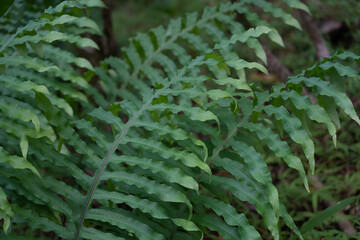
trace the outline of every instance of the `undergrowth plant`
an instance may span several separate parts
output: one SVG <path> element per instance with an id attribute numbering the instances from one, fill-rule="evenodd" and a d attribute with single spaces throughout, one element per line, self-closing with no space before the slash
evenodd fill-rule
<path id="1" fill-rule="evenodd" d="M 112 57 L 103 60 L 95 68 L 88 60 L 76 56 L 76 48 L 98 48 L 95 42 L 88 38 L 89 34 L 101 34 L 101 30 L 94 21 L 88 18 L 86 10 L 92 7 L 104 7 L 100 0 L 61 1 L 40 14 L 34 5 L 27 5 L 25 1 L 16 1 L 1 19 L 0 65 L 2 69 L 0 80 L 1 97 L 0 102 L 0 216 L 3 220 L 2 239 L 200 239 L 204 237 L 230 239 L 261 239 L 262 235 L 243 213 L 237 211 L 233 198 L 253 205 L 274 239 L 279 239 L 282 223 L 302 240 L 302 233 L 297 227 L 279 197 L 268 167 L 263 159 L 264 151 L 269 152 L 297 171 L 307 191 L 309 191 L 306 168 L 311 175 L 315 169 L 314 146 L 309 125 L 310 120 L 325 125 L 336 147 L 336 132 L 340 127 L 338 111 L 343 111 L 360 125 L 359 119 L 350 100 L 344 92 L 343 84 L 346 77 L 358 77 L 358 73 L 345 64 L 347 59 L 358 63 L 360 57 L 350 52 L 337 52 L 334 56 L 322 60 L 286 82 L 267 89 L 246 80 L 247 71 L 260 71 L 266 73 L 266 56 L 259 39 L 269 39 L 279 45 L 285 45 L 276 29 L 260 17 L 253 7 L 259 7 L 268 16 L 300 29 L 299 22 L 285 10 L 297 8 L 308 10 L 300 1 L 283 1 L 279 6 L 262 0 L 242 1 L 205 8 L 202 14 L 193 13 L 171 21 L 167 27 L 161 26 L 131 39 L 128 47 L 122 48 L 122 58 Z M 302 147 L 306 159 L 301 159 L 292 153 L 290 143 Z M 253 56 L 239 56 L 239 47 L 254 50 Z M 235 19 L 238 14 L 248 20 L 245 26 Z M 22 9 L 22 22 L 13 16 Z M 292 141 L 282 141 L 287 135 Z"/>

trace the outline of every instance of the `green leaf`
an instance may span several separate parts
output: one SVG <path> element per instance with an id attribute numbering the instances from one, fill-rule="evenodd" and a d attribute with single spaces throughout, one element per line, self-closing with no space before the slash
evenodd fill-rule
<path id="1" fill-rule="evenodd" d="M 306 96 L 302 96 L 298 94 L 294 91 L 293 90 L 289 92 L 287 91 L 283 91 L 281 92 L 281 96 L 284 100 L 291 99 L 291 100 L 295 107 L 296 108 L 300 110 L 304 110 L 307 116 L 312 120 L 317 121 L 317 122 L 326 124 L 329 134 L 332 136 L 335 147 L 336 147 L 336 128 L 335 126 L 326 112 L 323 108 L 317 105 L 311 103 L 310 99 Z"/>
<path id="2" fill-rule="evenodd" d="M 285 206 L 281 203 L 280 204 L 280 214 L 287 226 L 294 231 L 301 240 L 303 240 L 303 238 L 302 234 L 299 230 L 294 222 L 294 221 L 288 213 Z"/>
<path id="3" fill-rule="evenodd" d="M 29 146 L 28 141 L 25 135 L 24 134 L 21 138 L 20 142 L 20 146 L 23 158 L 24 158 L 26 162 L 27 159 L 27 154 Z"/>
<path id="4" fill-rule="evenodd" d="M 359 199 L 359 196 L 355 196 L 343 200 L 331 206 L 317 214 L 303 224 L 300 230 L 302 234 L 304 234 L 310 230 L 324 222 L 326 219 L 332 216 L 346 207 Z"/>
<path id="5" fill-rule="evenodd" d="M 16 169 L 28 169 L 40 177 L 40 175 L 38 171 L 31 163 L 27 161 L 23 158 L 14 155 L 10 155 L 4 148 L 0 146 L 0 162 L 4 162 L 9 164 L 12 167 Z"/>
<path id="6" fill-rule="evenodd" d="M 51 43 L 55 41 L 64 39 L 66 38 L 66 34 L 65 36 L 64 33 L 56 31 L 41 31 L 34 35 L 26 35 L 22 37 L 16 38 L 9 43 L 8 46 L 21 45 L 19 44 L 28 43 L 38 43 L 41 41 L 49 43 Z"/>
<path id="7" fill-rule="evenodd" d="M 0 186 L 0 210 L 6 214 L 6 215 L 11 216 L 13 217 L 14 215 L 13 211 L 11 210 L 11 206 L 7 199 L 6 195 L 2 188 Z M 7 231 L 6 229 L 5 231 Z"/>
<path id="8" fill-rule="evenodd" d="M 218 218 L 213 217 L 209 216 L 194 216 L 194 221 L 200 225 L 206 226 L 208 228 L 213 231 L 215 231 L 219 233 L 224 240 L 242 239 L 239 233 L 236 228 L 228 226 L 228 225 Z"/>
<path id="9" fill-rule="evenodd" d="M 210 197 L 200 196 L 198 199 L 200 203 L 201 203 L 209 209 L 212 209 L 218 216 L 222 216 L 227 224 L 231 226 L 235 226 L 239 228 L 238 229 L 240 235 L 240 239 L 245 239 L 243 240 L 252 239 L 262 239 L 260 235 L 252 225 L 250 225 L 245 215 L 243 214 L 239 214 L 234 207 L 221 201 L 215 199 Z"/>
<path id="10" fill-rule="evenodd" d="M 126 239 L 115 235 L 111 233 L 108 233 L 97 230 L 93 228 L 90 228 L 84 227 L 81 236 L 84 238 L 94 240 L 110 240 L 108 239 L 115 240 L 126 240 Z"/>
<path id="11" fill-rule="evenodd" d="M 16 205 L 12 205 L 14 211 L 18 218 L 16 222 L 23 223 L 27 223 L 31 222 L 32 223 L 28 226 L 33 230 L 38 229 L 40 229 L 45 232 L 53 231 L 59 236 L 63 238 L 68 239 L 73 238 L 73 233 L 71 232 L 75 229 L 74 228 L 70 222 L 66 228 L 54 222 L 47 218 L 38 216 L 37 215 L 34 211 L 30 210 L 23 209 Z"/>
<path id="12" fill-rule="evenodd" d="M 54 211 L 58 211 L 65 214 L 68 217 L 73 215 L 73 210 L 69 207 L 70 203 L 63 201 L 60 197 L 57 192 L 55 193 L 51 191 L 55 188 L 49 189 L 47 188 L 49 184 L 41 178 L 36 178 L 37 181 L 34 181 L 34 175 L 23 171 L 21 172 L 17 170 L 13 169 L 0 169 L 0 173 L 4 176 L 8 178 L 13 177 L 17 178 L 28 192 L 30 196 L 29 198 L 36 197 L 41 202 L 40 204 L 46 206 Z M 59 186 L 63 187 L 65 183 L 59 182 L 63 184 L 54 184 L 53 186 L 59 187 Z M 24 197 L 27 198 L 26 194 Z M 62 193 L 62 191 L 59 192 Z"/>
<path id="13" fill-rule="evenodd" d="M 253 38 L 257 38 L 263 34 L 268 34 L 271 30 L 271 29 L 265 26 L 259 26 L 255 28 L 251 28 L 245 32 L 244 32 L 240 34 L 237 33 L 233 34 L 230 40 L 225 40 L 218 44 L 216 44 L 214 48 L 217 49 L 224 49 L 230 45 L 234 45 L 236 42 L 240 42 L 244 43 L 245 42 L 249 39 Z"/>
<path id="14" fill-rule="evenodd" d="M 337 105 L 349 116 L 360 125 L 360 120 L 355 110 L 351 101 L 347 96 L 346 94 L 335 89 L 330 83 L 314 77 L 310 78 L 299 77 L 297 78 L 292 78 L 287 82 L 297 84 L 300 82 L 304 82 L 306 86 L 311 87 L 315 87 L 321 96 L 322 95 L 330 97 L 334 99 L 336 104 Z"/>
<path id="15" fill-rule="evenodd" d="M 138 209 L 145 213 L 149 214 L 153 217 L 159 219 L 166 219 L 170 218 L 170 217 L 166 211 L 161 205 L 156 202 L 150 201 L 146 199 L 142 199 L 138 197 L 132 195 L 124 194 L 116 192 L 110 192 L 102 190 L 97 189 L 95 193 L 94 194 L 94 199 L 106 201 L 107 200 L 111 201 L 116 204 L 120 204 L 124 203 L 134 209 Z"/>
<path id="16" fill-rule="evenodd" d="M 252 90 L 248 84 L 247 84 L 245 79 L 238 79 L 230 78 L 227 78 L 223 79 L 214 79 L 214 82 L 219 85 L 228 85 L 232 86 L 237 89 L 242 90 L 244 90 L 252 92 Z"/>
<path id="17" fill-rule="evenodd" d="M 326 71 L 327 72 L 329 72 L 329 70 L 334 69 L 337 71 L 340 76 L 354 77 L 358 77 L 358 73 L 355 70 L 348 66 L 346 66 L 338 62 L 334 63 L 328 61 L 324 63 L 323 63 L 317 66 Z M 312 70 L 311 68 L 307 71 L 311 71 Z"/>
<path id="18" fill-rule="evenodd" d="M 27 122 L 31 121 L 33 124 L 37 132 L 41 131 L 40 130 L 40 121 L 36 114 L 31 111 L 31 110 L 26 108 L 22 106 L 16 101 L 10 98 L 5 98 L 1 99 L 0 100 L 0 110 L 9 117 L 25 122 Z"/>
<path id="19" fill-rule="evenodd" d="M 283 0 L 289 7 L 294 8 L 300 9 L 306 12 L 311 15 L 309 8 L 303 3 L 299 0 Z"/>
<path id="20" fill-rule="evenodd" d="M 72 53 L 50 45 L 43 45 L 43 52 L 47 58 L 52 55 L 51 59 L 53 59 L 59 62 L 73 63 L 79 67 L 85 68 L 94 71 L 94 69 L 90 62 L 87 59 L 83 58 L 75 57 Z"/>
<path id="21" fill-rule="evenodd" d="M 167 109 L 174 113 L 178 113 L 182 111 L 187 115 L 188 115 L 190 119 L 197 121 L 206 122 L 204 121 L 215 120 L 217 123 L 220 127 L 220 123 L 218 117 L 211 112 L 210 111 L 206 111 L 198 107 L 192 107 L 180 106 L 172 104 L 165 104 L 161 103 L 161 104 L 152 105 L 147 107 L 146 109 L 149 110 L 157 110 L 164 111 Z"/>
<path id="22" fill-rule="evenodd" d="M 4 221 L 3 225 L 3 229 L 5 233 L 7 233 L 9 229 L 11 222 L 10 217 L 4 213 L 5 212 L 0 211 L 0 220 L 3 220 Z"/>
<path id="23" fill-rule="evenodd" d="M 305 155 L 309 161 L 310 170 L 312 174 L 314 174 L 315 168 L 315 160 L 314 155 L 315 149 L 314 144 L 312 140 L 308 134 L 303 128 L 299 119 L 291 116 L 284 106 L 281 106 L 277 108 L 271 105 L 267 105 L 269 106 L 264 107 L 265 112 L 270 115 L 274 115 L 275 119 L 282 121 L 282 124 L 285 130 L 293 141 L 301 145 L 304 151 Z"/>
<path id="24" fill-rule="evenodd" d="M 162 175 L 164 179 L 170 182 L 178 184 L 190 189 L 198 190 L 199 188 L 198 183 L 191 177 L 185 174 L 180 168 L 176 168 L 169 165 L 164 162 L 156 160 L 143 157 L 138 157 L 122 155 L 122 156 L 115 155 L 111 157 L 111 164 L 117 164 L 124 163 L 131 166 L 137 166 L 143 169 L 148 169 L 154 173 L 158 173 Z"/>
<path id="25" fill-rule="evenodd" d="M 237 101 L 236 100 L 229 92 L 222 90 L 218 89 L 215 89 L 207 91 L 207 95 L 210 96 L 208 97 L 216 101 L 217 100 L 225 98 L 230 98 L 232 99 L 235 106 L 236 106 L 235 108 L 237 108 Z"/>
<path id="26" fill-rule="evenodd" d="M 102 180 L 107 180 L 120 181 L 125 183 L 129 185 L 135 185 L 135 186 L 143 189 L 150 194 L 152 194 L 164 201 L 169 202 L 185 203 L 189 208 L 192 213 L 192 206 L 190 202 L 185 195 L 181 192 L 167 185 L 159 183 L 155 181 L 145 177 L 140 176 L 136 174 L 125 172 L 105 172 L 102 176 Z"/>
<path id="27" fill-rule="evenodd" d="M 43 44 L 41 43 L 29 43 L 29 44 L 33 50 L 33 51 L 37 53 L 40 58 L 43 58 L 44 54 L 43 56 Z"/>
<path id="28" fill-rule="evenodd" d="M 245 123 L 242 127 L 250 131 L 255 133 L 261 140 L 265 140 L 268 147 L 273 151 L 276 156 L 284 159 L 288 166 L 297 170 L 298 170 L 300 175 L 303 180 L 304 185 L 308 192 L 310 191 L 309 189 L 308 182 L 303 165 L 301 161 L 297 156 L 293 155 L 289 146 L 286 142 L 281 140 L 278 134 L 275 133 L 269 128 L 260 123 Z"/>
<path id="29" fill-rule="evenodd" d="M 172 221 L 174 223 L 178 226 L 182 227 L 184 230 L 189 231 L 200 231 L 202 234 L 202 231 L 192 222 L 185 219 L 177 218 L 173 218 Z"/>
<path id="30" fill-rule="evenodd" d="M 91 219 L 100 221 L 112 224 L 114 226 L 132 233 L 140 239 L 149 240 L 157 239 L 161 240 L 165 240 L 165 237 L 159 233 L 155 232 L 152 228 L 145 224 L 141 222 L 123 214 L 124 210 L 120 211 L 120 209 L 110 209 L 106 210 L 102 209 L 90 209 L 86 217 L 87 219 Z"/>
<path id="31" fill-rule="evenodd" d="M 244 160 L 248 166 L 250 170 L 252 176 L 258 181 L 266 186 L 267 194 L 270 202 L 274 209 L 277 217 L 279 216 L 280 210 L 280 205 L 279 201 L 278 192 L 274 185 L 272 184 L 272 180 L 270 171 L 266 164 L 262 159 L 260 155 L 253 147 L 246 144 L 242 142 L 236 141 L 232 141 L 230 144 L 234 149 Z"/>
<path id="32" fill-rule="evenodd" d="M 254 0 L 250 2 L 259 7 L 265 12 L 271 13 L 274 17 L 279 18 L 281 18 L 285 23 L 298 29 L 301 30 L 301 27 L 299 23 L 292 15 L 287 13 L 282 9 L 269 2 L 262 0 Z"/>
<path id="33" fill-rule="evenodd" d="M 169 135 L 175 140 L 185 140 L 189 137 L 187 133 L 183 130 L 179 128 L 174 129 L 166 125 L 165 126 L 156 122 L 151 122 L 138 120 L 132 125 L 135 127 L 142 127 L 150 131 L 154 131 L 160 135 Z"/>
<path id="34" fill-rule="evenodd" d="M 5 64 L 14 66 L 18 66 L 23 65 L 27 68 L 32 68 L 37 71 L 40 72 L 44 72 L 53 70 L 57 71 L 61 71 L 60 70 L 57 66 L 51 65 L 50 64 L 39 59 L 34 58 L 32 57 L 12 56 L 7 56 L 5 57 L 0 57 L 0 65 Z"/>
<path id="35" fill-rule="evenodd" d="M 258 63 L 254 62 L 248 62 L 242 59 L 238 59 L 240 60 L 231 60 L 226 62 L 227 65 L 236 69 L 237 70 L 241 70 L 245 68 L 247 68 L 251 69 L 255 68 L 266 74 L 268 74 L 268 72 L 266 68 L 262 65 Z"/>
<path id="36" fill-rule="evenodd" d="M 124 125 L 121 120 L 121 119 L 115 116 L 110 112 L 106 111 L 101 107 L 97 107 L 99 108 L 95 108 L 92 112 L 88 113 L 88 115 L 94 117 L 98 119 L 115 127 L 119 132 L 123 130 L 124 129 Z"/>
<path id="37" fill-rule="evenodd" d="M 21 81 L 18 79 L 10 76 L 4 75 L 0 75 L 0 82 L 4 83 L 6 86 L 17 91 L 22 91 L 20 92 L 27 91 L 34 90 L 34 91 L 42 93 L 47 95 L 50 94 L 49 91 L 46 86 L 42 85 L 39 85 L 29 80 L 27 81 Z"/>
<path id="38" fill-rule="evenodd" d="M 266 225 L 273 235 L 274 239 L 279 239 L 278 222 L 277 218 L 273 209 L 266 196 L 266 191 L 263 189 L 256 190 L 258 187 L 255 180 L 252 182 L 247 180 L 239 179 L 239 181 L 235 181 L 231 178 L 227 178 L 223 177 L 213 176 L 212 179 L 212 183 L 220 186 L 230 191 L 235 196 L 239 199 L 243 201 L 247 201 L 255 205 L 256 211 L 260 213 L 262 216 Z M 234 171 L 238 170 L 232 167 Z"/>
<path id="39" fill-rule="evenodd" d="M 102 133 L 96 128 L 91 125 L 90 122 L 89 122 L 84 119 L 80 119 L 82 120 L 72 121 L 72 122 L 76 127 L 76 128 L 86 131 L 87 135 L 93 138 L 96 142 L 104 151 L 108 151 L 111 147 L 111 143 L 106 140 L 105 135 Z"/>
<path id="40" fill-rule="evenodd" d="M 203 170 L 211 176 L 211 171 L 208 165 L 202 161 L 194 154 L 188 152 L 184 150 L 179 150 L 176 148 L 170 148 L 160 142 L 156 142 L 148 139 L 140 138 L 136 138 L 124 137 L 120 144 L 124 144 L 131 143 L 136 146 L 140 148 L 148 149 L 158 154 L 162 157 L 167 159 L 172 158 L 172 159 L 181 161 L 185 165 L 192 168 L 197 167 Z"/>

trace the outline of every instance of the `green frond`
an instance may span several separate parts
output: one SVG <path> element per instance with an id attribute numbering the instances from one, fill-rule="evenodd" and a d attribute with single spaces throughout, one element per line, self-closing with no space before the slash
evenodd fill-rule
<path id="1" fill-rule="evenodd" d="M 207 227 L 209 229 L 217 232 L 221 235 L 223 239 L 229 240 L 234 239 L 242 239 L 241 236 L 237 230 L 237 229 L 228 225 L 218 218 L 210 216 L 194 216 L 194 219 L 197 223 Z"/>
<path id="2" fill-rule="evenodd" d="M 252 176 L 259 182 L 265 185 L 269 200 L 274 209 L 277 216 L 279 216 L 279 210 L 280 212 L 278 193 L 276 187 L 272 183 L 271 174 L 265 162 L 261 158 L 260 154 L 256 152 L 256 151 L 253 147 L 241 142 L 235 141 L 230 143 L 234 150 L 239 153 L 239 154 L 244 160 L 249 168 Z"/>
<path id="3" fill-rule="evenodd" d="M 40 176 L 39 172 L 38 171 L 31 163 L 27 161 L 23 158 L 19 157 L 15 155 L 10 155 L 5 149 L 0 146 L 0 157 L 2 163 L 6 163 L 9 164 L 12 168 L 19 169 L 28 169 L 30 170 L 37 175 Z"/>
<path id="4" fill-rule="evenodd" d="M 360 120 L 356 113 L 356 112 L 351 101 L 347 96 L 345 93 L 339 91 L 332 85 L 328 82 L 324 81 L 319 78 L 314 77 L 308 78 L 303 77 L 299 77 L 297 78 L 291 78 L 288 83 L 297 84 L 301 83 L 300 82 L 304 83 L 307 87 L 314 87 L 317 92 L 321 95 L 330 97 L 334 99 L 335 104 L 339 106 L 347 114 L 355 121 L 359 124 L 360 124 Z"/>
<path id="5" fill-rule="evenodd" d="M 300 9 L 309 12 L 309 8 L 298 0 L 288 1 L 278 4 L 263 0 L 230 2 L 213 7 L 205 7 L 202 13 L 193 13 L 173 20 L 168 24 L 137 35 L 129 40 L 129 45 L 121 48 L 122 58 L 112 56 L 103 60 L 81 57 L 77 49 L 89 48 L 101 50 L 90 34 L 101 35 L 102 29 L 89 16 L 97 15 L 84 10 L 94 7 L 105 7 L 101 0 L 64 1 L 40 11 L 40 6 L 29 6 L 22 8 L 23 0 L 13 5 L 16 10 L 25 9 L 17 23 L 11 15 L 0 18 L 0 66 L 3 73 L 0 78 L 0 217 L 3 221 L 4 239 L 48 239 L 52 237 L 67 239 L 200 239 L 204 237 L 228 239 L 260 239 L 271 234 L 273 239 L 281 239 L 281 222 L 302 240 L 303 237 L 279 196 L 268 166 L 268 156 L 283 159 L 289 167 L 298 171 L 305 188 L 310 191 L 305 171 L 306 166 L 291 148 L 294 143 L 302 147 L 311 172 L 315 169 L 315 146 L 311 137 L 312 121 L 325 125 L 336 147 L 336 131 L 340 129 L 338 110 L 343 111 L 360 125 L 360 120 L 352 103 L 345 93 L 344 78 L 358 78 L 359 74 L 347 61 L 359 62 L 360 57 L 353 53 L 339 51 L 333 56 L 322 60 L 286 82 L 265 90 L 265 85 L 248 81 L 248 73 L 268 74 L 266 53 L 262 45 L 264 38 L 284 47 L 283 40 L 270 19 L 301 29 L 300 24 L 287 10 Z M 256 221 L 238 210 L 236 206 L 245 202 L 251 204 L 266 228 L 258 228 Z M 302 96 L 302 88 L 309 89 L 309 96 Z M 18 228 L 30 229 L 18 233 Z"/>
<path id="6" fill-rule="evenodd" d="M 124 172 L 105 172 L 102 177 L 102 180 L 106 180 L 110 179 L 114 181 L 120 181 L 130 185 L 133 185 L 143 189 L 150 194 L 156 195 L 160 199 L 167 202 L 184 203 L 188 206 L 191 213 L 192 209 L 192 206 L 190 202 L 182 192 L 180 192 L 173 188 L 167 185 L 159 183 L 153 180 L 130 173 Z"/>
<path id="7" fill-rule="evenodd" d="M 87 215 L 87 219 L 91 219 L 109 223 L 119 228 L 127 231 L 134 234 L 137 237 L 141 239 L 146 239 L 150 240 L 155 239 L 162 239 L 166 240 L 164 236 L 145 224 L 141 222 L 130 217 L 128 212 L 126 215 L 125 210 L 119 211 L 121 209 L 117 209 L 116 211 L 108 209 L 109 210 L 99 209 L 91 209 Z"/>
<path id="8" fill-rule="evenodd" d="M 312 140 L 308 134 L 303 128 L 301 123 L 299 119 L 290 115 L 288 111 L 284 106 L 276 107 L 269 105 L 265 107 L 264 106 L 264 110 L 267 114 L 272 115 L 278 120 L 282 122 L 283 127 L 289 135 L 293 141 L 301 145 L 304 151 L 305 155 L 309 161 L 310 169 L 313 175 L 315 168 L 315 163 L 314 154 L 315 148 L 314 144 Z"/>
<path id="9" fill-rule="evenodd" d="M 41 217 L 36 215 L 33 211 L 29 210 L 23 209 L 16 205 L 12 205 L 12 207 L 15 213 L 19 218 L 15 221 L 19 223 L 27 222 L 31 222 L 31 228 L 35 230 L 36 229 L 41 229 L 46 232 L 53 231 L 58 235 L 64 238 L 68 239 L 72 238 L 72 234 L 69 230 L 73 228 L 74 227 L 69 226 L 66 228 L 49 220 L 48 218 Z"/>
<path id="10" fill-rule="evenodd" d="M 247 219 L 244 214 L 238 214 L 235 208 L 230 205 L 215 199 L 209 197 L 201 196 L 198 199 L 202 204 L 208 208 L 213 210 L 217 215 L 224 217 L 225 222 L 229 225 L 238 227 L 238 230 L 240 235 L 240 239 L 262 239 L 259 234 L 254 227 L 249 224 Z"/>
<path id="11" fill-rule="evenodd" d="M 170 182 L 179 184 L 187 188 L 197 190 L 199 189 L 197 182 L 191 177 L 185 174 L 181 169 L 172 167 L 167 164 L 163 162 L 152 159 L 141 157 L 136 157 L 123 155 L 121 156 L 113 156 L 111 159 L 111 164 L 117 164 L 124 163 L 131 166 L 137 166 L 142 168 L 151 170 L 154 173 L 158 173 L 162 175 L 164 179 Z"/>
<path id="12" fill-rule="evenodd" d="M 303 165 L 301 161 L 297 156 L 293 155 L 289 146 L 286 142 L 281 140 L 279 135 L 275 133 L 270 129 L 265 127 L 262 123 L 250 123 L 250 122 L 243 125 L 243 128 L 255 133 L 260 140 L 266 141 L 266 145 L 271 149 L 276 156 L 284 159 L 288 166 L 297 170 L 298 170 L 301 177 L 303 181 L 305 188 L 309 191 L 308 183 L 305 171 Z"/>
<path id="13" fill-rule="evenodd" d="M 84 228 L 83 233 L 82 231 L 82 235 L 85 239 L 96 240 L 106 240 L 110 239 L 119 240 L 126 240 L 125 238 L 119 237 L 111 233 L 105 233 L 101 231 L 97 230 L 93 228 Z"/>
<path id="14" fill-rule="evenodd" d="M 318 105 L 314 105 L 312 104 L 310 99 L 306 96 L 302 96 L 292 90 L 293 91 L 285 91 L 281 92 L 281 98 L 282 98 L 287 101 L 289 98 L 294 105 L 296 109 L 305 111 L 305 113 L 310 119 L 319 123 L 324 123 L 327 127 L 329 134 L 332 136 L 335 147 L 336 145 L 336 128 L 334 124 L 332 122 L 330 118 L 324 109 Z"/>
<path id="15" fill-rule="evenodd" d="M 159 154 L 162 158 L 169 158 L 180 161 L 185 165 L 192 168 L 197 167 L 203 170 L 211 176 L 211 171 L 208 165 L 199 159 L 194 153 L 190 153 L 184 150 L 179 150 L 176 148 L 170 148 L 160 142 L 156 142 L 146 139 L 140 138 L 136 138 L 124 137 L 122 143 L 123 144 L 131 143 L 135 146 L 138 146 L 149 150 Z"/>

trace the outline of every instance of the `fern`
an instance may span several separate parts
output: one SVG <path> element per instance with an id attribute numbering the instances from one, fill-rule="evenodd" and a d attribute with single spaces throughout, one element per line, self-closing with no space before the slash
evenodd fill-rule
<path id="1" fill-rule="evenodd" d="M 98 0 L 85 1 L 64 1 L 40 14 L 28 7 L 24 14 L 36 17 L 24 26 L 1 28 L 1 63 L 4 73 L 0 78 L 0 89 L 2 97 L 0 101 L 0 163 L 0 218 L 4 219 L 2 239 L 32 239 L 32 233 L 39 229 L 65 239 L 198 239 L 218 232 L 223 239 L 261 239 L 261 235 L 243 213 L 238 213 L 232 200 L 245 201 L 254 205 L 274 239 L 279 239 L 280 220 L 302 240 L 302 235 L 279 198 L 263 153 L 264 149 L 269 149 L 273 155 L 284 160 L 288 166 L 298 171 L 305 187 L 309 191 L 305 168 L 312 174 L 315 168 L 314 145 L 306 122 L 313 121 L 325 124 L 336 145 L 336 131 L 339 127 L 337 111 L 341 109 L 360 125 L 360 121 L 342 86 L 344 77 L 357 77 L 358 73 L 344 63 L 347 58 L 358 62 L 360 58 L 351 52 L 339 52 L 330 58 L 326 58 L 284 83 L 267 90 L 246 81 L 247 71 L 261 71 L 266 73 L 266 55 L 258 39 L 265 37 L 282 46 L 283 42 L 277 31 L 251 10 L 252 4 L 261 7 L 265 12 L 291 26 L 301 28 L 295 18 L 284 10 L 262 0 L 223 4 L 217 7 L 205 8 L 201 16 L 195 13 L 189 14 L 183 19 L 172 20 L 167 28 L 159 27 L 131 39 L 128 47 L 122 49 L 123 58 L 109 57 L 94 68 L 86 59 L 77 57 L 64 47 L 98 47 L 92 40 L 67 31 L 70 23 L 72 31 L 99 34 L 101 29 L 91 20 L 78 14 L 73 8 L 104 7 Z M 234 19 L 235 13 L 243 14 L 253 28 L 247 29 Z M 256 55 L 242 60 L 238 45 L 252 49 Z M 309 165 L 291 151 L 290 145 L 301 146 Z M 309 9 L 299 1 L 283 1 L 291 8 Z M 94 73 L 99 80 L 100 91 L 88 82 Z M 312 104 L 308 96 L 302 96 L 303 87 L 308 89 L 312 97 L 320 104 Z M 17 230 L 25 225 L 31 233 L 18 236 Z M 10 10 L 0 21 L 13 24 Z M 16 1 L 13 9 L 27 6 L 24 2 Z M 218 170 L 227 172 L 227 176 L 213 175 Z M 290 136 L 291 142 L 282 141 L 282 135 Z M 84 68 L 88 74 L 81 74 L 75 68 Z"/>

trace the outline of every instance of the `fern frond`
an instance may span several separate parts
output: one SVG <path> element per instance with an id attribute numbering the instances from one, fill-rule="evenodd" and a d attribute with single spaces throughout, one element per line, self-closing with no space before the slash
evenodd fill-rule
<path id="1" fill-rule="evenodd" d="M 315 147 L 306 125 L 308 119 L 325 125 L 336 144 L 337 110 L 342 110 L 360 124 L 356 111 L 343 89 L 343 77 L 358 77 L 358 73 L 340 61 L 347 59 L 359 62 L 360 57 L 348 52 L 339 52 L 332 57 L 323 59 L 297 76 L 291 77 L 287 82 L 264 91 L 254 83 L 249 83 L 246 78 L 248 71 L 258 71 L 267 74 L 265 52 L 258 39 L 265 37 L 282 46 L 282 38 L 275 29 L 250 8 L 254 5 L 260 7 L 266 14 L 297 28 L 301 28 L 296 19 L 284 10 L 267 1 L 261 0 L 222 4 L 217 7 L 205 8 L 202 14 L 193 13 L 171 21 L 167 27 L 161 26 L 130 39 L 129 46 L 122 49 L 123 58 L 109 57 L 95 67 L 87 60 L 76 56 L 60 46 L 70 44 L 78 48 L 89 47 L 98 48 L 93 40 L 76 35 L 80 30 L 100 34 L 99 27 L 91 20 L 70 10 L 74 8 L 103 7 L 101 0 L 63 1 L 56 6 L 47 8 L 42 14 L 27 11 L 26 15 L 33 20 L 20 23 L 13 28 L 0 28 L 2 38 L 0 64 L 6 70 L 0 77 L 0 165 L 0 218 L 5 219 L 4 230 L 24 224 L 32 230 L 52 231 L 56 236 L 66 239 L 200 239 L 204 234 L 213 237 L 216 231 L 223 239 L 261 239 L 259 232 L 247 216 L 234 208 L 234 202 L 247 202 L 253 205 L 274 239 L 280 239 L 280 218 L 302 240 L 301 234 L 279 197 L 266 162 L 268 154 L 282 159 L 299 173 L 306 189 L 309 190 L 303 161 L 289 148 L 293 144 L 300 144 L 313 174 L 315 166 L 314 151 Z M 284 0 L 287 7 L 308 10 L 302 2 Z M 251 27 L 247 28 L 234 19 L 236 13 L 244 15 Z M 254 52 L 254 56 L 243 57 L 239 44 Z M 301 96 L 303 87 L 311 89 L 314 105 L 307 96 Z M 95 87 L 89 82 L 94 74 L 99 84 Z M 283 135 L 283 131 L 291 138 L 287 142 Z M 272 151 L 265 155 L 263 146 Z M 88 71 L 82 75 L 77 68 Z M 4 239 L 13 239 L 11 234 Z M 195 190 L 199 196 L 192 196 Z"/>

